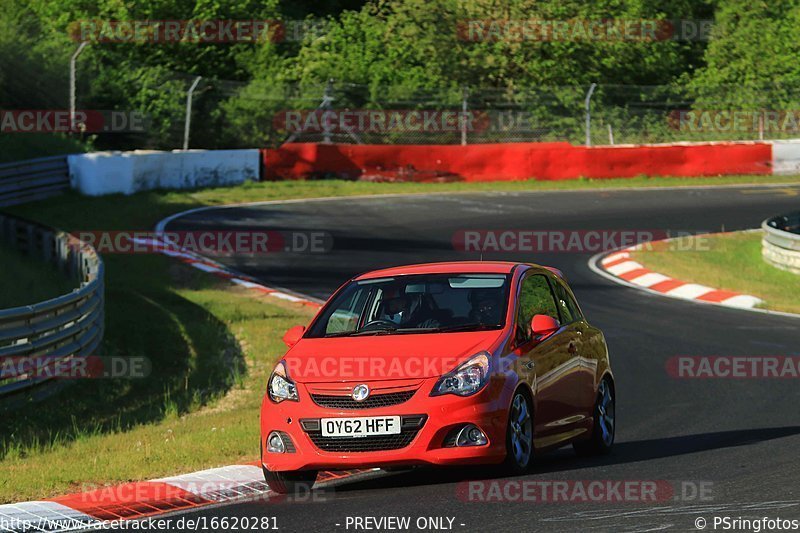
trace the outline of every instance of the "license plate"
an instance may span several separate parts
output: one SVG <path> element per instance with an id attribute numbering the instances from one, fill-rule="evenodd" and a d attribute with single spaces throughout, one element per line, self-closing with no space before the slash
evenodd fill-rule
<path id="1" fill-rule="evenodd" d="M 401 421 L 400 416 L 385 416 L 383 417 L 332 418 L 325 418 L 321 419 L 321 423 L 322 435 L 326 437 L 366 437 L 371 436 L 401 434 Z"/>

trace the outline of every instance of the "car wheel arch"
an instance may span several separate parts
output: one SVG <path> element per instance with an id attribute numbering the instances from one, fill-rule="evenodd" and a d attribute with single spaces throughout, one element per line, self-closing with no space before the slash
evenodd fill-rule
<path id="1" fill-rule="evenodd" d="M 536 406 L 535 395 L 529 384 L 523 381 L 517 384 L 512 394 L 510 395 L 506 410 L 506 414 L 510 412 L 513 400 L 517 393 L 521 391 L 527 398 L 531 409 L 531 417 L 535 420 Z M 534 434 L 535 432 L 535 422 L 534 424 Z"/>
<path id="2" fill-rule="evenodd" d="M 612 373 L 607 369 L 601 374 L 595 385 L 595 395 L 599 391 L 599 387 L 603 380 L 607 380 L 611 387 L 612 394 L 616 397 L 616 392 L 615 381 Z"/>

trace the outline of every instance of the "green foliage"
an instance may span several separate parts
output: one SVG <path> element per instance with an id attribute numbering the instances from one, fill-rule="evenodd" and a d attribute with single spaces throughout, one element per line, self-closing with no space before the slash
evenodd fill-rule
<path id="1" fill-rule="evenodd" d="M 0 163 L 4 163 L 41 157 L 79 153 L 85 152 L 92 147 L 92 138 L 87 139 L 82 142 L 62 134 L 53 134 L 25 133 L 27 134 L 0 135 Z"/>
<path id="2" fill-rule="evenodd" d="M 78 60 L 78 108 L 141 111 L 150 117 L 145 134 L 100 134 L 94 144 L 97 148 L 177 148 L 182 142 L 186 90 L 196 76 L 204 77 L 195 94 L 192 146 L 211 148 L 273 145 L 287 137 L 271 126 L 276 112 L 288 109 L 313 109 L 320 103 L 326 83 L 336 80 L 336 108 L 458 108 L 464 88 L 469 91 L 470 109 L 513 109 L 523 111 L 539 123 L 538 129 L 523 139 L 582 141 L 583 99 L 590 83 L 600 84 L 592 102 L 596 131 L 602 141 L 611 125 L 617 142 L 684 140 L 664 120 L 670 110 L 695 107 L 784 108 L 796 105 L 800 68 L 794 60 L 799 47 L 792 34 L 800 19 L 800 4 L 795 0 L 747 2 L 743 0 L 535 0 L 338 0 L 331 2 L 264 0 L 155 0 L 147 2 L 68 0 L 0 0 L 0 108 L 64 109 L 67 105 L 68 59 L 78 45 L 69 32 L 82 20 L 289 20 L 319 29 L 281 42 L 239 43 L 92 43 Z M 582 21 L 665 21 L 715 19 L 710 41 L 662 39 L 509 39 L 490 30 L 489 21 L 571 20 L 577 29 Z"/>
<path id="3" fill-rule="evenodd" d="M 796 59 L 800 50 L 800 44 L 796 37 L 796 29 L 800 23 L 800 3 L 796 0 L 766 1 L 727 0 L 718 2 L 712 36 L 705 54 L 706 65 L 690 80 L 699 100 L 698 104 L 708 109 L 796 109 L 800 101 L 800 66 Z"/>
<path id="4" fill-rule="evenodd" d="M 686 70 L 687 60 L 697 60 L 697 49 L 679 41 L 584 40 L 516 41 L 505 39 L 487 39 L 471 42 L 464 39 L 464 32 L 458 31 L 471 21 L 555 19 L 597 20 L 602 19 L 637 20 L 656 20 L 693 18 L 698 11 L 697 4 L 686 0 L 668 3 L 641 0 L 623 3 L 613 0 L 603 0 L 598 2 L 509 0 L 499 9 L 493 0 L 396 0 L 391 2 L 370 3 L 357 13 L 345 13 L 331 24 L 331 30 L 325 37 L 306 43 L 292 66 L 292 76 L 301 83 L 319 83 L 331 77 L 355 83 L 441 88 L 449 86 L 494 87 L 509 89 L 546 85 L 585 85 L 592 82 L 643 85 L 667 84 Z"/>

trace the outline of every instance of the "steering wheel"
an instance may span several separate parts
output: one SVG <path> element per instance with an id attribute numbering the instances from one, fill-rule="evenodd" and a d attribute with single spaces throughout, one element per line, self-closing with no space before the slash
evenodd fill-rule
<path id="1" fill-rule="evenodd" d="M 365 331 L 375 329 L 379 329 L 396 328 L 397 326 L 394 322 L 384 319 L 376 319 L 365 324 L 361 329 L 361 331 Z"/>

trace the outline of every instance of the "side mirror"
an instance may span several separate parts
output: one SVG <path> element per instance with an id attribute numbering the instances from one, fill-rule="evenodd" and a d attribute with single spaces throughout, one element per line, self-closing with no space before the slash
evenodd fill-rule
<path id="1" fill-rule="evenodd" d="M 306 330 L 305 326 L 298 325 L 291 328 L 287 330 L 282 339 L 285 344 L 290 348 L 296 344 L 302 337 Z"/>
<path id="2" fill-rule="evenodd" d="M 547 315 L 537 314 L 532 318 L 531 325 L 531 331 L 534 336 L 547 336 L 558 330 L 560 326 L 555 319 Z"/>

